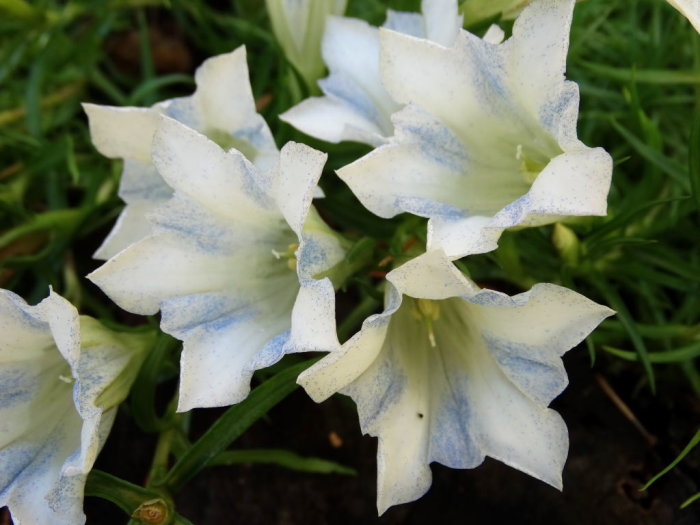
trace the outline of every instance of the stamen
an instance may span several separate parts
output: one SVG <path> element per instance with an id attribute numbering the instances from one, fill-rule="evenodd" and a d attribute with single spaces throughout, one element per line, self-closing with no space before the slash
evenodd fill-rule
<path id="1" fill-rule="evenodd" d="M 273 256 L 278 260 L 282 259 L 286 259 L 286 263 L 288 268 L 293 271 L 296 271 L 296 252 L 299 247 L 299 243 L 293 243 L 288 245 L 286 251 L 282 252 L 272 249 L 271 251 Z"/>
<path id="2" fill-rule="evenodd" d="M 433 323 L 440 318 L 440 307 L 437 301 L 426 299 L 416 299 L 414 307 L 412 311 L 413 316 L 418 320 L 422 321 L 426 326 L 429 342 L 432 348 L 436 348 L 437 347 Z"/>

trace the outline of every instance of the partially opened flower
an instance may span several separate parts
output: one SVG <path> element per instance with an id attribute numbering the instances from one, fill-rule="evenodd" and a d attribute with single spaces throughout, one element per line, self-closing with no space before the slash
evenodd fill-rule
<path id="1" fill-rule="evenodd" d="M 0 507 L 8 505 L 15 525 L 52 524 L 76 525 L 85 522 L 82 505 L 85 480 L 108 434 L 116 414 L 116 405 L 124 399 L 143 359 L 149 339 L 142 335 L 112 333 L 92 318 L 78 316 L 77 310 L 63 298 L 54 293 L 37 305 L 30 306 L 12 292 L 0 289 Z"/>
<path id="2" fill-rule="evenodd" d="M 688 19 L 696 30 L 696 31 L 700 32 L 700 0 L 668 0 L 668 2 Z"/>
<path id="3" fill-rule="evenodd" d="M 309 87 L 313 86 L 317 79 L 321 77 L 324 71 L 324 66 L 321 56 L 321 41 L 328 15 L 342 15 L 345 11 L 348 0 L 266 0 L 267 9 L 275 36 L 287 58 L 302 76 Z"/>
<path id="4" fill-rule="evenodd" d="M 536 285 L 530 291 L 511 297 L 493 290 L 481 290 L 459 272 L 440 251 L 430 252 L 401 266 L 388 275 L 385 312 L 367 318 L 359 332 L 341 347 L 301 374 L 298 381 L 317 403 L 340 391 L 355 400 L 363 432 L 378 437 L 378 508 L 380 515 L 390 506 L 420 498 L 431 485 L 430 463 L 434 461 L 453 468 L 474 468 L 488 455 L 561 489 L 561 473 L 568 450 L 568 434 L 562 418 L 547 406 L 565 387 L 568 381 L 560 356 L 578 343 L 612 311 L 568 289 L 549 284 Z"/>
<path id="5" fill-rule="evenodd" d="M 286 353 L 302 350 L 333 350 L 338 344 L 335 332 L 334 291 L 330 279 L 313 279 L 342 259 L 344 253 L 337 238 L 310 207 L 312 196 L 327 156 L 302 144 L 288 143 L 281 151 L 278 169 L 262 173 L 236 150 L 225 151 L 204 136 L 164 116 L 153 142 L 153 160 L 161 175 L 175 191 L 173 197 L 149 216 L 153 234 L 124 250 L 88 277 L 122 308 L 138 314 L 153 314 L 161 310 L 161 328 L 184 342 L 181 364 L 179 410 L 233 404 L 247 397 L 252 371 L 274 363 Z"/>
<path id="6" fill-rule="evenodd" d="M 120 197 L 126 202 L 126 206 L 109 236 L 95 254 L 96 258 L 105 260 L 149 234 L 150 228 L 145 215 L 170 197 L 173 191 L 157 172 L 151 161 L 151 143 L 161 114 L 165 114 L 203 133 L 226 149 L 235 147 L 260 169 L 270 169 L 277 161 L 278 151 L 266 122 L 256 111 L 249 81 L 245 47 L 241 46 L 232 52 L 209 58 L 195 72 L 197 88 L 193 96 L 163 101 L 149 108 L 100 106 L 91 104 L 83 104 L 89 118 L 91 137 L 94 145 L 104 156 L 124 159 L 124 165 L 119 192 Z"/>
<path id="7" fill-rule="evenodd" d="M 382 144 L 393 134 L 393 127 L 389 117 L 401 107 L 382 86 L 379 69 L 379 30 L 362 20 L 345 17 L 329 16 L 322 44 L 323 58 L 330 72 L 330 76 L 318 82 L 325 96 L 306 99 L 280 116 L 285 121 L 307 134 L 328 142 L 355 141 L 375 146 Z M 457 2 L 453 0 L 422 0 L 422 14 L 396 12 L 389 9 L 384 27 L 421 38 L 427 38 L 447 47 L 453 43 L 461 27 L 462 19 L 457 12 Z"/>
<path id="8" fill-rule="evenodd" d="M 384 85 L 395 100 L 408 105 L 392 117 L 396 132 L 390 142 L 338 171 L 365 206 L 384 218 L 406 211 L 429 218 L 428 248 L 441 248 L 452 258 L 494 250 L 504 228 L 548 224 L 567 216 L 605 215 L 612 168 L 611 158 L 602 148 L 589 148 L 577 139 L 576 128 L 579 95 L 577 85 L 563 78 L 574 0 L 539 0 L 527 6 L 515 23 L 511 39 L 497 45 L 462 31 L 451 49 L 385 29 L 381 31 L 382 73 Z"/>

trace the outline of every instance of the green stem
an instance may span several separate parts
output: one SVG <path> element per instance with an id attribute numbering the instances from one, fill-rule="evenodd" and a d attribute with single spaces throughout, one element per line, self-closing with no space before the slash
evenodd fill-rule
<path id="1" fill-rule="evenodd" d="M 161 494 L 133 484 L 104 472 L 96 469 L 94 469 L 89 473 L 85 487 L 85 495 L 99 497 L 107 500 L 117 505 L 126 513 L 130 516 L 138 507 L 146 501 L 162 498 Z"/>

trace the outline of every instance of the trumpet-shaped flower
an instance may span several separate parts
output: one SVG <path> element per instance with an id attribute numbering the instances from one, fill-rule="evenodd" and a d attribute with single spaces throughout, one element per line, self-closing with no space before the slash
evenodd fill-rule
<path id="1" fill-rule="evenodd" d="M 330 76 L 318 82 L 325 96 L 306 99 L 280 116 L 285 121 L 307 134 L 328 142 L 355 141 L 377 146 L 384 143 L 393 132 L 390 116 L 401 107 L 382 86 L 380 75 L 379 29 L 362 20 L 352 18 L 329 16 L 322 44 L 323 58 L 330 71 Z M 397 12 L 389 10 L 384 27 L 420 38 L 427 38 L 441 45 L 450 46 L 454 41 L 461 27 L 462 17 L 457 14 L 457 2 L 453 0 L 422 0 L 422 14 Z"/>
<path id="2" fill-rule="evenodd" d="M 337 172 L 368 209 L 385 218 L 406 211 L 429 218 L 428 248 L 441 248 L 452 258 L 494 250 L 504 228 L 548 224 L 567 216 L 605 215 L 612 168 L 611 158 L 602 148 L 589 148 L 577 139 L 578 86 L 563 77 L 574 0 L 537 0 L 525 8 L 515 23 L 512 37 L 498 45 L 461 31 L 454 46 L 447 48 L 392 31 L 381 30 L 381 66 L 384 85 L 395 100 L 407 105 L 392 117 L 396 132 L 390 142 Z"/>
<path id="3" fill-rule="evenodd" d="M 689 20 L 695 29 L 700 33 L 700 0 L 668 0 L 669 3 Z"/>
<path id="4" fill-rule="evenodd" d="M 320 78 L 324 71 L 324 66 L 321 56 L 321 41 L 328 15 L 342 15 L 345 11 L 348 0 L 266 0 L 266 4 L 275 36 L 287 58 L 302 76 L 309 87 L 313 87 L 316 80 Z"/>
<path id="5" fill-rule="evenodd" d="M 568 434 L 562 418 L 547 406 L 565 387 L 568 381 L 560 356 L 578 343 L 612 311 L 568 289 L 549 284 L 536 285 L 530 291 L 511 297 L 493 290 L 482 290 L 460 273 L 441 251 L 430 252 L 401 266 L 389 273 L 385 312 L 367 318 L 359 332 L 341 347 L 304 372 L 297 380 L 317 403 L 340 391 L 356 401 L 362 432 L 378 437 L 378 508 L 380 515 L 390 506 L 420 498 L 431 485 L 430 463 L 434 461 L 452 468 L 474 468 L 488 455 L 561 489 L 561 473 L 568 449 Z"/>
<path id="6" fill-rule="evenodd" d="M 278 151 L 266 122 L 256 111 L 249 80 L 245 46 L 241 46 L 232 52 L 209 58 L 196 70 L 195 77 L 197 88 L 192 96 L 163 101 L 149 108 L 100 106 L 91 104 L 83 104 L 89 119 L 91 138 L 98 151 L 107 157 L 124 159 L 124 165 L 119 192 L 126 205 L 112 231 L 95 254 L 96 258 L 105 260 L 149 234 L 150 227 L 144 216 L 172 195 L 172 189 L 160 176 L 151 161 L 151 144 L 161 114 L 165 114 L 203 133 L 226 149 L 235 147 L 260 169 L 270 169 L 277 161 Z"/>
<path id="7" fill-rule="evenodd" d="M 54 293 L 37 305 L 30 306 L 12 292 L 0 289 L 0 506 L 8 506 L 16 525 L 51 524 L 75 525 L 85 522 L 82 503 L 85 480 L 108 434 L 116 413 L 116 405 L 125 398 L 142 360 L 147 342 L 142 335 L 113 334 L 93 319 L 79 316 L 75 308 L 63 298 Z"/>
<path id="8" fill-rule="evenodd" d="M 288 143 L 281 151 L 278 169 L 262 174 L 236 150 L 225 151 L 204 136 L 174 120 L 163 117 L 152 146 L 154 162 L 160 174 L 174 190 L 174 196 L 149 216 L 153 234 L 124 250 L 88 277 L 122 308 L 138 314 L 153 314 L 161 310 L 161 328 L 183 341 L 179 410 L 233 404 L 247 397 L 252 371 L 274 363 L 285 353 L 306 350 L 331 350 L 338 345 L 335 333 L 334 292 L 330 279 L 313 279 L 341 260 L 344 252 L 334 234 L 310 208 L 313 193 L 327 156 L 302 144 Z"/>

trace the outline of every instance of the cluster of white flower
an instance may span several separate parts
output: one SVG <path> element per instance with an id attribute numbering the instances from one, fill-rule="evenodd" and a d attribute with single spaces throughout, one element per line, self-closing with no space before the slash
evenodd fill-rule
<path id="1" fill-rule="evenodd" d="M 453 264 L 456 259 L 493 250 L 503 230 L 554 223 L 570 216 L 605 215 L 612 168 L 610 156 L 600 148 L 589 148 L 577 139 L 578 87 L 564 77 L 574 0 L 535 0 L 518 15 L 510 39 L 495 25 L 481 39 L 463 29 L 456 1 L 423 0 L 422 14 L 390 12 L 381 29 L 352 18 L 328 15 L 325 32 L 314 28 L 330 76 L 318 82 L 324 96 L 307 99 L 280 117 L 307 134 L 329 142 L 358 141 L 377 148 L 337 172 L 367 209 L 384 218 L 407 212 L 429 219 L 427 245 L 423 254 L 393 269 L 386 277 L 384 311 L 366 319 L 360 331 L 341 346 L 336 334 L 334 285 L 325 274 L 344 259 L 346 246 L 311 206 L 327 155 L 304 145 L 290 142 L 279 151 L 269 128 L 255 109 L 244 48 L 206 60 L 196 72 L 197 89 L 191 97 L 168 100 L 149 108 L 118 108 L 85 104 L 93 143 L 102 154 L 125 162 L 119 194 L 127 204 L 113 230 L 94 256 L 107 262 L 88 277 L 125 311 L 147 315 L 161 312 L 161 330 L 183 341 L 178 410 L 229 405 L 247 397 L 252 374 L 291 352 L 330 352 L 300 376 L 298 381 L 318 403 L 339 391 L 355 399 L 363 432 L 378 436 L 378 510 L 416 499 L 429 490 L 433 460 L 453 468 L 474 468 L 488 455 L 559 488 L 569 441 L 563 419 L 547 406 L 568 384 L 561 356 L 584 339 L 612 311 L 562 287 L 544 283 L 513 297 L 477 286 Z M 1 291 L 0 310 L 0 506 L 9 505 L 16 523 L 80 523 L 83 483 L 113 421 L 116 405 L 125 397 L 148 342 L 134 335 L 114 337 L 55 294 L 33 308 L 9 292 Z M 268 2 L 274 25 L 283 27 L 285 2 Z M 345 2 L 335 1 L 316 18 L 344 10 Z M 697 3 L 678 1 L 675 7 L 696 13 Z M 117 393 L 109 389 L 122 374 Z M 304 57 L 303 43 L 292 53 Z"/>

